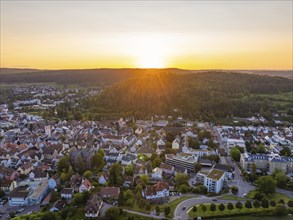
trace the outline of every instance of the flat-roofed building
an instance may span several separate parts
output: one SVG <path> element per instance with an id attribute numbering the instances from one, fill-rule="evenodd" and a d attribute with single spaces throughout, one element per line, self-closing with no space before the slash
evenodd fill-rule
<path id="1" fill-rule="evenodd" d="M 225 178 L 225 172 L 216 169 L 212 169 L 208 174 L 208 175 L 205 176 L 204 181 L 204 186 L 208 187 L 207 188 L 207 191 L 210 192 L 219 193 L 221 190 L 224 184 Z"/>
<path id="2" fill-rule="evenodd" d="M 194 155 L 181 153 L 182 154 L 175 154 L 177 155 L 171 154 L 166 154 L 165 157 L 166 161 L 164 161 L 168 164 L 170 164 L 176 167 L 180 167 L 185 168 L 189 171 L 193 172 L 195 169 L 195 165 L 198 161 L 198 157 Z"/>

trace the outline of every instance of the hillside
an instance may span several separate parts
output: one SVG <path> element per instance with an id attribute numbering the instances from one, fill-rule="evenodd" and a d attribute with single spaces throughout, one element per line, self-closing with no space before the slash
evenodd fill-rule
<path id="1" fill-rule="evenodd" d="M 127 115 L 133 114 L 138 117 L 142 117 L 154 114 L 169 114 L 174 115 L 179 114 L 189 118 L 219 118 L 233 115 L 242 116 L 250 116 L 256 112 L 261 112 L 264 114 L 269 114 L 273 111 L 277 110 L 278 106 L 273 105 L 266 99 L 254 94 L 275 94 L 292 91 L 292 80 L 279 77 L 273 77 L 236 73 L 215 73 L 210 72 L 206 73 L 186 74 L 156 74 L 144 75 L 118 83 L 108 88 L 100 95 L 89 100 L 85 105 L 87 109 L 98 117 L 106 117 L 112 114 L 123 113 Z M 286 109 L 292 108 L 292 103 L 282 107 Z M 178 108 L 178 112 L 173 111 Z"/>
<path id="2" fill-rule="evenodd" d="M 0 83 L 49 83 L 70 84 L 74 84 L 96 86 L 101 86 L 108 85 L 142 75 L 153 73 L 171 73 L 182 74 L 193 73 L 195 74 L 200 73 L 211 72 L 215 72 L 215 70 L 186 70 L 174 68 L 158 69 L 133 69 L 129 68 L 121 69 L 88 69 L 48 70 L 27 69 L 7 68 L 0 68 Z M 292 71 L 265 71 L 241 70 L 241 72 L 245 73 L 265 75 L 275 76 L 279 76 L 287 78 L 292 78 Z M 225 71 L 219 70 L 216 72 L 223 72 Z"/>
<path id="3" fill-rule="evenodd" d="M 32 70 L 33 71 L 22 69 L 0 69 L 0 83 L 48 83 L 71 84 L 87 85 L 96 86 L 102 86 L 111 84 L 131 78 L 138 75 L 145 74 L 154 73 L 152 72 L 161 73 L 165 72 L 180 73 L 187 73 L 187 70 L 173 69 L 131 69 L 126 69 L 79 69 L 57 70 L 38 70 L 40 71 Z"/>

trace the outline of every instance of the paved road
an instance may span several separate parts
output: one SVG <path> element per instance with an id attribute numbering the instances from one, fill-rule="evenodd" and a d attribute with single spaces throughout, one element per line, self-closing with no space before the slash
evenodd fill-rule
<path id="1" fill-rule="evenodd" d="M 226 204 L 230 202 L 234 204 L 238 201 L 234 200 L 219 200 L 218 197 L 207 197 L 203 196 L 201 197 L 193 198 L 185 200 L 179 204 L 176 208 L 174 212 L 174 219 L 179 220 L 188 220 L 188 210 L 189 210 L 195 205 L 207 203 L 221 203 Z M 218 201 L 212 201 L 215 199 L 217 199 L 217 200 Z M 184 207 L 186 208 L 183 208 Z"/>
<path id="2" fill-rule="evenodd" d="M 14 212 L 15 212 L 21 209 L 22 207 L 18 206 L 10 206 L 7 201 L 7 203 L 4 206 L 0 207 L 0 213 L 3 213 L 1 219 L 9 219 L 9 213 Z M 41 208 L 39 205 L 36 205 L 32 206 L 26 206 L 22 208 L 25 210 L 23 212 L 15 214 L 17 215 L 15 216 L 27 214 L 31 212 L 38 212 L 42 209 Z"/>
<path id="3" fill-rule="evenodd" d="M 288 196 L 289 197 L 293 199 L 293 191 L 290 191 L 282 189 L 277 188 L 276 191 L 276 192 L 281 193 Z"/>

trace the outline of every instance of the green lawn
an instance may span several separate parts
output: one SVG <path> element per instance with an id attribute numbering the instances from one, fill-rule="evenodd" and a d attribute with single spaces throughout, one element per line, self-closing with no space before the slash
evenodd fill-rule
<path id="1" fill-rule="evenodd" d="M 221 211 L 218 209 L 219 205 L 216 205 L 216 209 L 215 211 L 211 211 L 210 208 L 210 204 L 205 204 L 205 205 L 207 208 L 205 212 L 203 212 L 200 206 L 201 205 L 197 205 L 197 212 L 193 212 L 193 211 L 191 208 L 189 211 L 189 217 L 193 218 L 196 217 L 223 217 L 241 215 L 247 215 L 259 213 L 263 212 L 266 213 L 269 211 L 273 210 L 273 207 L 267 208 L 251 208 L 249 209 L 244 207 L 244 204 L 242 208 L 243 209 L 237 209 L 234 204 L 234 209 L 230 210 L 227 209 L 227 205 L 225 205 L 225 207 L 224 211 Z"/>
<path id="2" fill-rule="evenodd" d="M 142 213 L 149 214 L 150 212 L 150 211 L 155 210 L 155 207 L 158 206 L 160 207 L 161 212 L 163 212 L 165 207 L 168 206 L 170 206 L 171 211 L 168 217 L 173 217 L 174 212 L 178 204 L 185 200 L 190 198 L 194 198 L 195 197 L 188 196 L 185 196 L 181 197 L 172 201 L 167 204 L 157 205 L 156 204 L 152 205 L 150 210 L 148 211 L 144 208 L 142 208 L 138 207 L 135 203 L 135 205 L 131 207 L 124 207 L 126 206 L 121 207 L 121 208 L 133 211 L 141 212 Z"/>
<path id="3" fill-rule="evenodd" d="M 242 198 L 232 195 L 225 195 L 221 197 L 218 199 L 227 200 L 233 200 L 242 201 L 246 199 Z"/>
<path id="4" fill-rule="evenodd" d="M 270 200 L 275 200 L 273 201 L 277 202 L 281 199 L 283 199 L 286 203 L 290 200 L 292 200 L 291 198 L 284 194 L 282 194 L 277 192 L 275 193 L 274 194 L 270 196 L 266 196 L 266 198 Z M 250 191 L 247 195 L 247 198 L 252 199 L 253 199 L 254 196 L 256 192 L 254 189 L 254 191 Z"/>

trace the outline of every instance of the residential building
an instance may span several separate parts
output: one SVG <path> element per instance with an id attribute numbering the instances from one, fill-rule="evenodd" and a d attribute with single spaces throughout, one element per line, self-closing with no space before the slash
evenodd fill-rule
<path id="1" fill-rule="evenodd" d="M 165 162 L 168 164 L 170 164 L 176 167 L 180 167 L 185 168 L 189 171 L 194 172 L 195 168 L 195 165 L 198 161 L 198 157 L 194 155 L 186 154 L 183 153 L 179 154 L 179 153 L 175 155 L 173 154 L 165 154 Z"/>
<path id="2" fill-rule="evenodd" d="M 205 176 L 204 181 L 204 186 L 207 187 L 207 191 L 210 192 L 219 193 L 221 190 L 224 184 L 225 178 L 225 172 L 216 169 L 212 169 L 208 174 L 208 175 Z"/>

